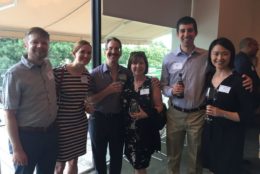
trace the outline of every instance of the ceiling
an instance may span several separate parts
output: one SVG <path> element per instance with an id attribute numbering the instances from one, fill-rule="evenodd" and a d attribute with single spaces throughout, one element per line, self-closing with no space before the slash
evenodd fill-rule
<path id="1" fill-rule="evenodd" d="M 24 32 L 29 28 L 33 26 L 39 26 L 45 28 L 51 35 L 51 40 L 68 41 L 76 41 L 80 39 L 86 39 L 91 41 L 91 0 L 0 0 L 0 37 L 12 37 L 21 38 L 24 36 Z M 124 44 L 143 44 L 148 43 L 152 40 L 160 36 L 170 33 L 172 29 L 168 27 L 165 27 L 118 18 L 102 15 L 101 31 L 102 33 L 102 40 L 110 36 L 118 37 Z M 7 1 L 17 1 L 14 6 Z"/>

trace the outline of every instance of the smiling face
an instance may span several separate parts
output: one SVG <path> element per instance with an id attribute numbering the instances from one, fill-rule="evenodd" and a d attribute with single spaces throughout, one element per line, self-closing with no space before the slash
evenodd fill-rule
<path id="1" fill-rule="evenodd" d="M 132 61 L 131 68 L 132 74 L 135 76 L 143 76 L 145 74 L 146 68 L 146 64 L 143 57 L 137 57 Z"/>
<path id="2" fill-rule="evenodd" d="M 213 66 L 217 69 L 221 70 L 229 68 L 230 59 L 231 54 L 229 50 L 218 44 L 216 45 L 212 48 L 210 55 L 211 57 L 211 62 Z"/>
<path id="3" fill-rule="evenodd" d="M 107 43 L 105 51 L 106 59 L 106 63 L 109 65 L 117 65 L 118 63 L 118 61 L 121 55 L 121 48 L 120 43 L 119 43 L 115 40 L 111 40 Z"/>
<path id="4" fill-rule="evenodd" d="M 34 33 L 27 36 L 24 41 L 25 47 L 27 51 L 28 56 L 28 60 L 35 64 L 41 64 L 44 60 L 44 58 L 46 58 L 48 54 L 49 44 L 49 39 L 41 36 L 42 35 L 36 34 L 38 33 Z"/>
<path id="5" fill-rule="evenodd" d="M 73 53 L 74 57 L 75 57 L 74 61 L 76 64 L 80 64 L 85 66 L 86 65 L 90 62 L 92 54 L 92 48 L 89 44 L 85 44 L 85 45 L 80 46 L 78 50 L 77 48 L 77 51 Z"/>
<path id="6" fill-rule="evenodd" d="M 177 34 L 177 36 L 180 40 L 182 48 L 183 47 L 193 47 L 194 45 L 194 40 L 197 34 L 194 28 L 193 24 L 180 24 L 179 27 Z"/>

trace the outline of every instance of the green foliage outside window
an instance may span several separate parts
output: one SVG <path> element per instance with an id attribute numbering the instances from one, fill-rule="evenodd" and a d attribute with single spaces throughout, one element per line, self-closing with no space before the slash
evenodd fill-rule
<path id="1" fill-rule="evenodd" d="M 119 61 L 120 64 L 126 66 L 131 51 L 143 51 L 147 54 L 150 70 L 151 70 L 150 75 L 156 76 L 160 79 L 160 75 L 162 60 L 164 56 L 169 50 L 161 43 L 152 43 L 152 44 L 144 46 L 123 45 L 123 50 L 122 55 Z M 2 77 L 5 71 L 10 67 L 19 61 L 20 61 L 22 55 L 25 51 L 22 39 L 0 38 L 0 61 L 1 59 L 0 68 L 0 73 Z M 51 42 L 50 45 L 49 57 L 53 67 L 59 66 L 69 62 L 73 60 L 73 57 L 71 53 L 74 43 L 70 42 Z M 102 44 L 102 62 L 105 62 L 104 47 Z M 92 62 L 90 62 L 88 69 L 92 69 Z M 0 85 L 2 85 L 2 78 L 0 80 Z"/>

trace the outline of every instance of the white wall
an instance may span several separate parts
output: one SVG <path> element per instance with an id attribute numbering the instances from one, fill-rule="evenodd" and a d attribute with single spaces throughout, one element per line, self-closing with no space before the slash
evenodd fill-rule
<path id="1" fill-rule="evenodd" d="M 191 0 L 103 0 L 103 14 L 106 15 L 122 18 L 137 21 L 158 25 L 170 27 L 174 27 L 177 20 L 182 16 L 186 15 L 190 15 L 191 7 Z"/>
<path id="2" fill-rule="evenodd" d="M 214 40 L 218 35 L 219 13 L 219 0 L 193 0 L 194 4 L 192 8 L 192 17 L 196 18 L 198 30 L 198 34 L 195 40 L 195 44 L 196 46 L 201 48 L 208 49 L 209 45 L 213 39 Z M 173 35 L 172 40 L 173 38 L 173 44 L 172 48 L 174 49 L 178 47 L 179 45 L 179 41 L 177 37 L 176 36 L 176 31 L 174 28 L 172 33 Z"/>
<path id="3" fill-rule="evenodd" d="M 103 2 L 112 9 L 115 10 L 109 11 L 104 9 L 104 11 L 113 16 L 125 17 L 132 20 L 136 20 L 141 17 L 140 21 L 154 23 L 152 24 L 165 25 L 166 20 L 169 25 L 175 27 L 176 23 L 176 15 L 179 18 L 181 14 L 184 4 L 190 7 L 190 3 L 193 4 L 191 11 L 192 15 L 196 20 L 198 24 L 198 35 L 195 41 L 196 46 L 206 49 L 208 49 L 210 43 L 216 38 L 222 36 L 231 39 L 238 52 L 238 45 L 240 40 L 244 37 L 248 36 L 256 38 L 260 44 L 260 19 L 259 21 L 260 13 L 260 0 L 165 0 L 161 1 L 155 0 L 134 0 L 138 3 L 133 4 L 133 1 L 111 0 L 107 0 Z M 179 41 L 176 35 L 176 31 L 173 27 L 172 34 L 173 43 L 172 48 L 174 49 L 179 46 Z M 183 13 L 187 15 L 187 12 Z"/>
<path id="4" fill-rule="evenodd" d="M 218 35 L 226 37 L 232 40 L 238 52 L 238 45 L 240 41 L 243 37 L 249 36 L 253 36 L 253 29 L 254 21 L 253 19 L 254 13 L 253 9 L 255 0 L 221 0 L 220 7 L 220 11 L 219 30 Z"/>
<path id="5" fill-rule="evenodd" d="M 260 14 L 260 1 L 258 0 L 253 0 L 253 17 L 252 32 L 252 37 L 254 37 L 258 42 L 260 45 L 260 18 L 259 20 Z M 258 57 L 260 57 L 260 50 L 258 53 Z"/>
<path id="6" fill-rule="evenodd" d="M 193 13 L 193 17 L 196 19 L 198 27 L 198 35 L 195 42 L 197 46 L 206 49 L 208 49 L 209 45 L 213 39 L 214 40 L 218 35 L 219 15 L 219 0 L 194 0 Z"/>

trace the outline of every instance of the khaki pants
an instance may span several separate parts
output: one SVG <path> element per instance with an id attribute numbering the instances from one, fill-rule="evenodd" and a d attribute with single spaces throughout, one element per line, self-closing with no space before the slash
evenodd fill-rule
<path id="1" fill-rule="evenodd" d="M 187 166 L 187 174 L 202 174 L 202 168 L 200 158 L 201 138 L 202 130 L 204 122 L 205 114 L 205 110 L 201 110 L 196 112 L 188 113 L 181 112 L 175 109 L 171 106 L 168 110 L 167 115 L 167 124 L 166 128 L 167 132 L 167 145 L 168 167 L 168 174 L 180 174 L 180 167 L 181 159 L 183 148 L 185 136 L 187 133 L 187 140 L 188 144 L 187 151 L 187 157 L 188 161 Z"/>

